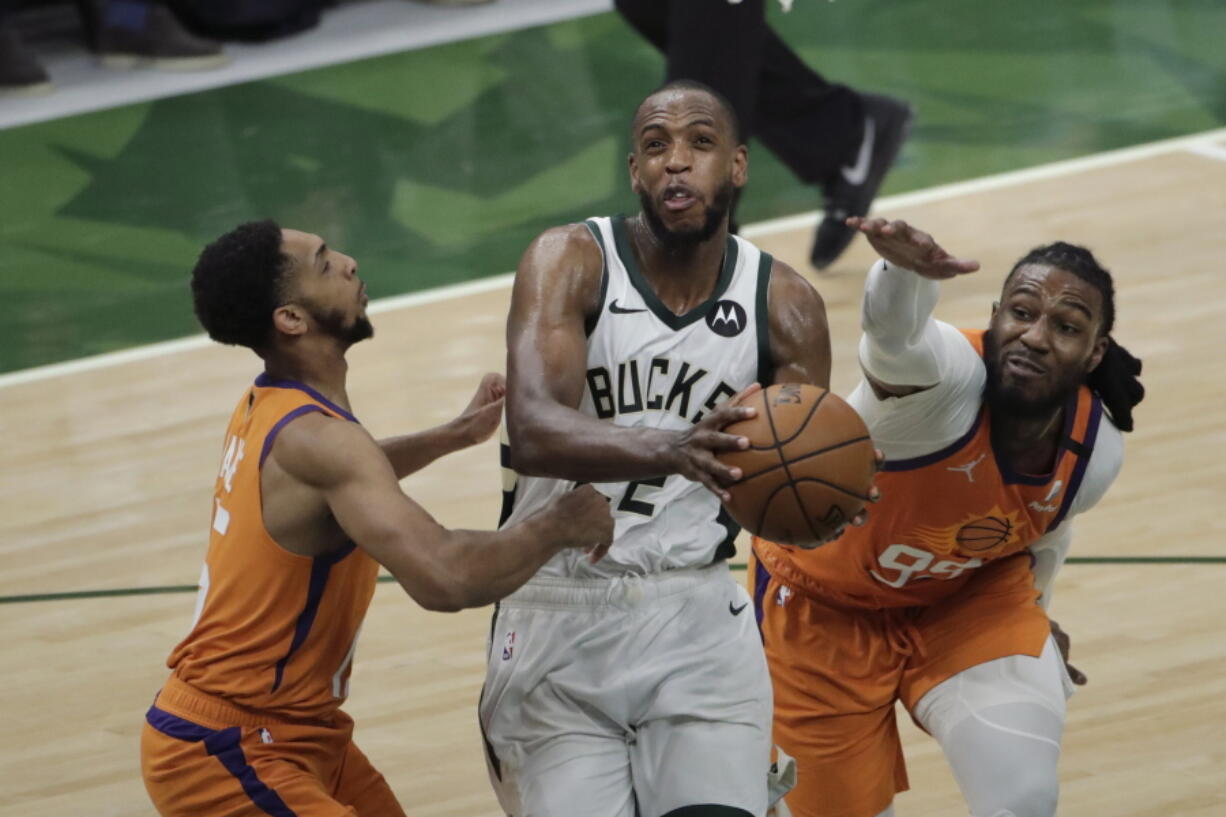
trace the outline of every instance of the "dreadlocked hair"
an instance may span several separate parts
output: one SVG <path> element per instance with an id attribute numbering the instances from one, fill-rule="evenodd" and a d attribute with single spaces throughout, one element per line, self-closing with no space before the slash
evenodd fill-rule
<path id="1" fill-rule="evenodd" d="M 1061 241 L 1035 248 L 1014 265 L 1006 281 L 1022 266 L 1035 264 L 1048 266 L 1068 271 L 1096 288 L 1100 292 L 1103 305 L 1101 333 L 1107 340 L 1107 348 L 1098 366 L 1086 376 L 1086 385 L 1097 393 L 1113 422 L 1121 431 L 1130 432 L 1134 427 L 1132 409 L 1144 399 L 1145 390 L 1139 379 L 1143 363 L 1114 340 L 1110 334 L 1115 320 L 1114 286 L 1111 274 L 1101 266 L 1088 249 Z"/>

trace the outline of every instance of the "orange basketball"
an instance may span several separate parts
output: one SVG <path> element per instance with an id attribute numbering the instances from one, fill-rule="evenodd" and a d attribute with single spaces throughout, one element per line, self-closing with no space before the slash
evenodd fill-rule
<path id="1" fill-rule="evenodd" d="M 757 417 L 728 425 L 724 432 L 749 438 L 749 449 L 720 454 L 721 463 L 741 468 L 743 477 L 728 489 L 731 496 L 725 507 L 743 528 L 773 542 L 813 548 L 864 509 L 875 473 L 874 446 L 863 420 L 846 401 L 822 388 L 804 384 L 776 384 L 752 395 L 742 404 L 757 409 Z"/>

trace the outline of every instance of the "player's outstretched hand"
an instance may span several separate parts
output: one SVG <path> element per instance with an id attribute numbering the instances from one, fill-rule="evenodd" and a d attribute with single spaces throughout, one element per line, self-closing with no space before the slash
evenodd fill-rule
<path id="1" fill-rule="evenodd" d="M 506 389 L 506 382 L 504 376 L 498 373 L 487 373 L 483 377 L 474 395 L 463 412 L 453 421 L 465 441 L 471 446 L 489 439 L 499 426 Z"/>
<path id="2" fill-rule="evenodd" d="M 1051 620 L 1050 624 L 1053 637 L 1059 649 L 1069 675 L 1075 685 L 1082 686 L 1087 683 L 1087 676 L 1068 662 L 1070 654 L 1071 641 L 1069 636 L 1059 625 L 1056 621 Z"/>
<path id="3" fill-rule="evenodd" d="M 587 550 L 591 562 L 599 561 L 609 550 L 613 539 L 614 524 L 608 498 L 586 483 L 558 497 L 543 511 L 549 515 L 558 532 L 559 549 L 570 548 L 581 548 Z"/>
<path id="4" fill-rule="evenodd" d="M 738 481 L 742 476 L 741 469 L 724 465 L 715 456 L 721 452 L 747 449 L 749 438 L 722 432 L 727 425 L 756 416 L 756 410 L 740 404 L 749 396 L 761 390 L 760 384 L 754 383 L 707 414 L 696 425 L 676 437 L 669 455 L 670 470 L 707 487 L 723 502 L 730 500 L 730 494 L 723 488 Z"/>
<path id="5" fill-rule="evenodd" d="M 888 262 L 931 279 L 945 279 L 976 271 L 980 266 L 976 260 L 956 258 L 935 242 L 932 236 L 900 220 L 889 221 L 880 218 L 848 217 L 846 224 L 865 234 L 869 241 L 880 256 Z"/>

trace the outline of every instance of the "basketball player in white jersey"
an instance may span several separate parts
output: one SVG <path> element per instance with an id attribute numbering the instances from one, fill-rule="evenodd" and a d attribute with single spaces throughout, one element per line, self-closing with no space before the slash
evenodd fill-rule
<path id="1" fill-rule="evenodd" d="M 562 554 L 499 606 L 492 627 L 487 679 L 480 710 L 492 780 L 505 812 L 514 817 L 730 817 L 765 814 L 771 742 L 771 687 L 749 597 L 728 571 L 737 529 L 719 503 L 740 473 L 717 462 L 716 453 L 748 446 L 748 440 L 720 431 L 727 424 L 753 415 L 734 398 L 759 384 L 802 382 L 827 387 L 831 364 L 824 304 L 815 290 L 792 269 L 728 232 L 728 207 L 735 189 L 747 183 L 748 155 L 729 105 L 706 86 L 679 80 L 646 97 L 634 117 L 629 172 L 642 212 L 549 229 L 528 248 L 518 268 L 508 325 L 507 474 L 504 523 L 522 520 L 577 482 L 589 482 L 609 498 L 615 517 L 614 545 L 599 563 Z"/>

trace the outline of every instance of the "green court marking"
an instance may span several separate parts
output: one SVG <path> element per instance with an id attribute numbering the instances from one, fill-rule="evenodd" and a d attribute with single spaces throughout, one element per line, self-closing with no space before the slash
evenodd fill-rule
<path id="1" fill-rule="evenodd" d="M 199 588 L 195 585 L 171 585 L 163 586 L 125 588 L 4 596 L 0 596 L 0 604 L 7 604 L 50 601 L 64 601 L 99 598 L 182 593 L 195 593 Z M 1102 557 L 1070 557 L 1065 564 L 1138 564 L 1151 565 L 1174 564 L 1226 564 L 1226 556 L 1106 556 Z M 396 581 L 391 575 L 379 575 L 377 583 L 388 583 Z M 746 564 L 730 564 L 731 571 L 742 571 L 746 570 Z"/>

